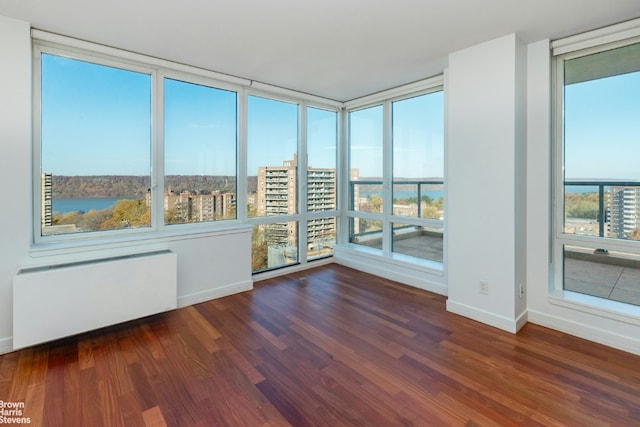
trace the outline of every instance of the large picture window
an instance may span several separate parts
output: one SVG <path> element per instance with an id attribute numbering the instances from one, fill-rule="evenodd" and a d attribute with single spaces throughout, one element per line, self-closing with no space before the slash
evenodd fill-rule
<path id="1" fill-rule="evenodd" d="M 406 217 L 399 223 L 393 223 L 392 252 L 439 262 L 443 261 L 444 182 L 444 108 L 442 91 L 435 92 L 393 102 L 392 107 L 393 179 L 392 187 L 393 199 L 392 216 Z M 426 222 L 415 221 L 417 218 L 431 220 Z"/>
<path id="2" fill-rule="evenodd" d="M 151 75 L 142 72 L 42 53 L 40 57 L 40 80 L 41 108 L 40 127 L 41 225 L 40 232 L 42 236 L 146 227 L 150 226 L 150 208 L 148 194 L 150 187 L 151 153 Z"/>
<path id="3" fill-rule="evenodd" d="M 557 229 L 558 265 L 562 265 L 562 276 L 558 280 L 566 290 L 633 304 L 640 304 L 640 288 L 637 283 L 640 274 L 640 144 L 640 43 L 633 43 L 609 48 L 598 48 L 562 55 L 557 58 L 557 82 L 561 97 L 557 114 L 557 128 L 559 180 L 556 185 Z"/>
<path id="4" fill-rule="evenodd" d="M 164 218 L 166 224 L 174 224 L 236 219 L 236 195 L 237 97 L 236 93 L 207 86 L 171 79 L 164 79 L 164 130 L 165 168 Z"/>
<path id="5" fill-rule="evenodd" d="M 298 104 L 254 96 L 248 96 L 247 145 L 247 162 L 248 166 L 247 189 L 248 204 L 247 208 L 249 217 L 267 217 L 254 227 L 252 239 L 252 271 L 260 271 L 298 263 L 298 221 L 283 221 L 283 217 L 298 214 L 299 163 L 298 158 Z"/>
<path id="6" fill-rule="evenodd" d="M 349 111 L 349 209 L 347 213 L 349 229 L 349 243 L 378 250 L 381 254 L 404 259 L 414 263 L 419 260 L 430 268 L 442 271 L 444 260 L 443 248 L 444 244 L 445 193 L 444 184 L 444 99 L 441 85 L 434 79 L 434 85 L 417 93 L 410 93 L 384 100 L 382 103 Z"/>

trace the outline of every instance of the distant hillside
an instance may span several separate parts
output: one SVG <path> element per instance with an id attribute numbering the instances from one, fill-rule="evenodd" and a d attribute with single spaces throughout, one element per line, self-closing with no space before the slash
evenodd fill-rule
<path id="1" fill-rule="evenodd" d="M 109 197 L 143 198 L 150 187 L 149 177 L 137 176 L 58 176 L 54 175 L 52 181 L 52 194 L 54 199 Z M 186 191 L 208 193 L 213 191 L 230 192 L 236 192 L 236 178 L 225 176 L 177 175 L 166 176 L 165 187 L 177 192 Z M 256 191 L 256 177 L 248 177 L 249 192 Z"/>

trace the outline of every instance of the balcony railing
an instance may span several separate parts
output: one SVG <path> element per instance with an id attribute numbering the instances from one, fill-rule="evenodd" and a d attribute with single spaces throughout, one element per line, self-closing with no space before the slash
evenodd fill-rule
<path id="1" fill-rule="evenodd" d="M 417 217 L 422 218 L 422 206 L 421 201 L 423 194 L 423 185 L 431 185 L 435 186 L 444 184 L 444 180 L 401 180 L 392 182 L 393 188 L 397 185 L 416 185 L 417 209 Z M 352 180 L 350 183 L 350 210 L 356 210 L 357 202 L 356 191 L 356 185 L 361 186 L 366 186 L 379 187 L 380 191 L 364 191 L 367 193 L 378 193 L 381 197 L 382 195 L 383 180 Z M 357 194 L 361 194 L 359 190 Z"/>
<path id="2" fill-rule="evenodd" d="M 566 187 L 591 187 L 595 188 L 598 195 L 598 210 L 597 214 L 598 232 L 598 237 L 605 237 L 605 224 L 609 221 L 609 217 L 605 199 L 605 194 L 610 191 L 610 187 L 624 187 L 623 191 L 626 196 L 621 201 L 619 197 L 612 197 L 613 204 L 621 204 L 623 206 L 619 213 L 624 221 L 625 219 L 629 220 L 629 211 L 636 211 L 635 207 L 624 206 L 629 197 L 628 190 L 640 187 L 640 182 L 636 181 L 599 180 L 598 180 L 568 180 L 564 182 L 565 194 L 570 193 Z M 581 193 L 587 193 L 587 191 L 581 191 Z M 616 214 L 611 212 L 609 210 L 609 214 Z M 609 191 L 604 190 L 609 187 Z M 640 208 L 637 212 L 640 213 Z"/>

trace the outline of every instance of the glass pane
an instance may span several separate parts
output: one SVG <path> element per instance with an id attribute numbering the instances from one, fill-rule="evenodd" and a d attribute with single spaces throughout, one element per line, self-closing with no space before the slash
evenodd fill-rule
<path id="1" fill-rule="evenodd" d="M 298 263 L 297 224 L 296 221 L 281 223 L 261 225 L 254 226 L 252 234 L 252 268 L 253 272 L 257 272 Z"/>
<path id="2" fill-rule="evenodd" d="M 205 86 L 165 78 L 164 84 L 165 146 L 165 176 L 164 215 L 166 224 L 189 223 L 236 218 L 236 135 L 237 131 L 236 106 L 236 93 Z"/>
<path id="3" fill-rule="evenodd" d="M 397 101 L 392 104 L 393 124 L 393 214 L 398 216 L 433 218 L 438 219 L 443 218 L 444 200 L 443 185 L 444 153 L 444 126 L 443 93 L 439 91 L 434 93 Z"/>
<path id="4" fill-rule="evenodd" d="M 443 263 L 443 229 L 397 223 L 393 223 L 393 252 L 423 259 L 430 260 Z"/>
<path id="5" fill-rule="evenodd" d="M 577 234 L 596 236 L 600 236 L 600 217 L 599 217 L 601 202 L 603 207 L 607 207 L 608 193 L 606 187 L 602 186 L 603 194 L 603 199 L 600 198 L 600 186 L 586 185 L 565 185 L 564 204 L 565 202 L 564 219 L 564 233 Z M 608 228 L 605 224 L 602 236 L 606 236 Z"/>
<path id="6" fill-rule="evenodd" d="M 41 213 L 42 235 L 110 230 L 150 226 L 151 90 L 151 76 L 145 74 L 47 54 L 41 54 Z"/>
<path id="7" fill-rule="evenodd" d="M 297 169 L 298 105 L 252 96 L 248 98 L 248 201 L 248 213 L 249 217 L 293 214 L 297 213 Z"/>
<path id="8" fill-rule="evenodd" d="M 603 249 L 564 245 L 564 289 L 603 298 L 632 304 L 640 305 L 640 255 L 629 253 L 603 250 Z"/>
<path id="9" fill-rule="evenodd" d="M 308 212 L 336 210 L 336 165 L 337 143 L 337 112 L 324 110 L 308 107 L 307 112 L 307 149 L 308 155 L 307 188 L 307 208 Z"/>
<path id="10" fill-rule="evenodd" d="M 383 109 L 381 105 L 349 113 L 350 121 L 350 191 L 351 209 L 372 212 L 382 212 L 383 206 L 382 180 L 383 172 Z"/>
<path id="11" fill-rule="evenodd" d="M 564 115 L 565 223 L 565 233 L 584 234 L 613 238 L 638 240 L 640 232 L 640 168 L 637 160 L 640 156 L 640 85 L 640 50 L 638 44 L 565 61 Z"/>
<path id="12" fill-rule="evenodd" d="M 382 249 L 382 220 L 374 220 L 357 217 L 350 218 L 349 242 L 366 246 L 378 249 Z"/>
<path id="13" fill-rule="evenodd" d="M 329 217 L 327 218 L 312 219 L 308 221 L 307 243 L 308 241 L 307 252 L 307 258 L 311 260 L 328 256 L 333 255 L 334 247 L 336 243 L 336 217 Z"/>

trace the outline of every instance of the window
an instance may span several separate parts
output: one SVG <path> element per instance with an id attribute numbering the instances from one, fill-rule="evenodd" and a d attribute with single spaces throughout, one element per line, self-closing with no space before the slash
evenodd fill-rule
<path id="1" fill-rule="evenodd" d="M 618 301 L 640 305 L 640 287 L 636 284 L 640 273 L 640 165 L 637 160 L 640 156 L 640 58 L 640 43 L 625 44 L 621 42 L 614 46 L 593 48 L 559 55 L 557 59 L 557 81 L 561 107 L 557 112 L 557 148 L 556 155 L 558 167 L 556 190 L 557 203 L 556 228 L 557 265 L 562 265 L 557 278 L 563 289 Z"/>
<path id="2" fill-rule="evenodd" d="M 40 66 L 35 75 L 39 75 L 40 109 L 40 153 L 41 198 L 39 206 L 41 219 L 40 236 L 142 228 L 151 226 L 150 197 L 151 159 L 151 75 L 147 72 L 113 66 L 105 63 L 90 62 L 42 52 L 38 58 Z"/>
<path id="3" fill-rule="evenodd" d="M 393 99 L 387 99 L 381 104 L 354 110 L 349 113 L 349 154 L 350 168 L 349 191 L 349 243 L 378 250 L 383 254 L 406 259 L 415 263 L 417 259 L 428 261 L 430 267 L 441 270 L 443 262 L 443 245 L 445 205 L 444 178 L 444 102 L 440 79 L 431 80 L 421 93 L 409 93 Z"/>
<path id="4" fill-rule="evenodd" d="M 401 223 L 394 223 L 392 229 L 393 236 L 392 247 L 393 252 L 443 263 L 443 229 L 442 224 L 444 217 L 444 126 L 443 95 L 442 91 L 435 92 L 393 102 L 392 107 L 393 179 L 392 191 L 393 195 L 392 216 L 404 217 Z M 416 219 L 429 219 L 423 223 Z"/>
<path id="5" fill-rule="evenodd" d="M 349 159 L 350 163 L 349 174 L 349 209 L 356 212 L 350 219 L 349 242 L 357 244 L 382 249 L 382 223 L 380 215 L 384 210 L 383 171 L 383 105 L 378 105 L 349 113 Z"/>
<path id="6" fill-rule="evenodd" d="M 234 92 L 172 79 L 164 78 L 164 143 L 165 153 L 164 216 L 166 224 L 190 223 L 231 219 L 236 219 L 236 194 L 237 96 Z"/>
<path id="7" fill-rule="evenodd" d="M 313 217 L 309 217 L 307 224 L 307 258 L 311 260 L 321 258 L 333 254 L 337 236 L 337 219 L 334 214 L 337 209 L 337 172 L 336 168 L 337 156 L 337 112 L 307 106 L 307 212 L 312 213 Z M 334 212 L 331 216 L 326 213 Z"/>
<path id="8" fill-rule="evenodd" d="M 298 105 L 286 102 L 249 95 L 248 102 L 247 143 L 248 175 L 247 179 L 248 213 L 249 218 L 265 218 L 256 222 L 252 239 L 253 271 L 259 271 L 298 263 L 298 221 L 283 221 L 282 217 L 298 214 Z"/>

